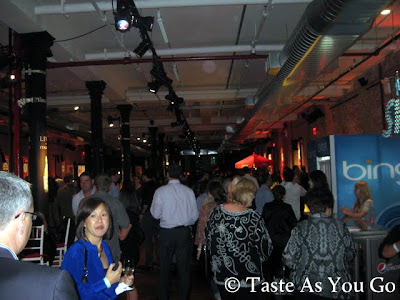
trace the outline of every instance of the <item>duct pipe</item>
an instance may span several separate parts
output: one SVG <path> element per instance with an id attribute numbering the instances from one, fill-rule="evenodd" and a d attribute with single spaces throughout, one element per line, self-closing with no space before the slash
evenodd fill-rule
<path id="1" fill-rule="evenodd" d="M 314 0 L 307 8 L 297 26 L 290 37 L 282 53 L 284 57 L 284 63 L 278 74 L 270 82 L 266 81 L 256 94 L 256 96 L 259 100 L 250 112 L 247 113 L 245 120 L 237 132 L 231 138 L 232 140 L 239 141 L 247 134 L 245 127 L 256 114 L 268 101 L 272 105 L 276 103 L 280 97 L 290 97 L 295 85 L 289 86 L 285 90 L 281 87 L 284 81 L 295 69 L 318 42 L 321 37 L 330 33 L 334 36 L 341 32 L 343 36 L 350 36 L 347 47 L 350 47 L 352 42 L 362 33 L 366 31 L 371 25 L 373 20 L 381 7 L 388 1 L 383 0 L 373 1 L 356 11 L 354 8 L 360 6 L 363 0 Z M 339 48 L 333 48 L 331 57 L 334 57 L 336 52 L 339 57 L 345 47 L 344 45 Z M 351 26 L 346 21 L 349 15 L 353 17 L 353 22 Z M 315 64 L 320 62 L 313 56 Z M 313 73 L 310 73 L 309 79 L 310 81 Z M 319 56 L 326 56 L 326 52 Z"/>
<path id="2" fill-rule="evenodd" d="M 187 48 L 163 49 L 157 50 L 157 54 L 160 56 L 183 55 L 197 55 L 204 54 L 241 52 L 250 53 L 252 49 L 252 45 L 235 45 L 233 46 L 221 46 L 209 47 Z M 85 59 L 88 60 L 111 59 L 121 59 L 126 57 L 127 52 L 111 52 L 93 53 L 89 53 L 85 54 Z M 284 44 L 271 44 L 269 45 L 256 45 L 255 49 L 257 53 L 258 52 L 275 52 L 280 51 L 284 49 Z M 143 57 L 151 57 L 151 52 L 148 51 Z M 128 55 L 135 58 L 135 56 L 131 50 Z"/>
<path id="3" fill-rule="evenodd" d="M 123 59 L 103 60 L 78 61 L 60 62 L 47 62 L 47 68 L 52 69 L 56 68 L 75 67 L 84 66 L 107 65 L 119 65 L 130 64 L 149 63 L 153 63 L 153 59 L 147 58 L 143 59 L 133 59 L 127 57 Z M 192 61 L 215 60 L 237 60 L 260 59 L 266 59 L 270 55 L 257 55 L 254 54 L 250 55 L 240 55 L 218 56 L 213 56 L 191 57 L 158 57 L 157 61 L 162 62 L 183 62 Z"/>
<path id="4" fill-rule="evenodd" d="M 155 8 L 180 7 L 218 6 L 233 5 L 264 5 L 267 0 L 190 0 L 183 1 L 181 0 L 156 0 L 152 1 L 140 0 L 136 0 L 135 4 L 138 9 Z M 91 3 L 67 3 L 63 5 L 41 5 L 35 7 L 35 15 L 60 14 L 66 14 L 92 12 L 95 11 Z M 312 2 L 310 0 L 276 0 L 272 3 L 277 4 L 306 3 Z M 103 1 L 97 3 L 101 11 L 112 11 L 112 5 L 111 1 Z"/>

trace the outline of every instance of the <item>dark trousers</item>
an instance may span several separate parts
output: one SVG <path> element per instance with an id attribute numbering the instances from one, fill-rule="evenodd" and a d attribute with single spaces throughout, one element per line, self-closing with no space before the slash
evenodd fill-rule
<path id="1" fill-rule="evenodd" d="M 144 246 L 145 248 L 145 261 L 144 265 L 148 267 L 152 267 L 153 261 L 153 237 L 154 235 L 157 239 L 159 227 L 159 221 L 153 218 L 149 210 L 143 216 L 142 222 L 142 226 L 145 236 Z M 157 259 L 156 262 L 158 262 Z"/>
<path id="2" fill-rule="evenodd" d="M 169 299 L 168 293 L 170 274 L 170 268 L 174 254 L 176 258 L 176 264 L 179 276 L 179 299 L 186 300 L 190 298 L 190 276 L 191 278 L 190 269 L 190 249 L 192 242 L 192 237 L 190 227 L 179 227 L 171 229 L 160 228 L 159 240 L 158 244 L 159 252 L 160 269 L 159 284 L 159 300 L 165 300 Z"/>

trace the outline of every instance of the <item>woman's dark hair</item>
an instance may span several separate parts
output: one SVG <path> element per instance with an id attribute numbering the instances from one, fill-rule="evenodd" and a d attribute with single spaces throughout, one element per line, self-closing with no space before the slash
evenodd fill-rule
<path id="1" fill-rule="evenodd" d="M 91 196 L 82 200 L 79 205 L 77 215 L 77 222 L 76 237 L 79 239 L 86 239 L 84 226 L 85 221 L 91 214 L 95 210 L 96 210 L 99 205 L 104 204 L 107 210 L 109 217 L 110 222 L 109 223 L 109 227 L 103 238 L 104 239 L 111 239 L 113 232 L 113 219 L 111 211 L 107 203 L 101 199 L 96 197 Z"/>
<path id="2" fill-rule="evenodd" d="M 222 184 L 218 181 L 209 181 L 207 189 L 208 191 L 213 198 L 214 200 L 217 204 L 221 204 L 226 202 L 226 194 Z"/>
<path id="3" fill-rule="evenodd" d="M 333 207 L 334 201 L 332 193 L 329 190 L 325 189 L 312 189 L 306 194 L 305 198 L 305 202 L 308 206 L 312 214 L 319 213 L 324 213 L 328 207 L 329 208 L 332 209 Z"/>
<path id="4" fill-rule="evenodd" d="M 327 181 L 327 178 L 324 172 L 320 170 L 315 170 L 310 173 L 309 174 L 309 178 L 312 180 L 313 184 L 313 189 L 328 189 L 329 191 L 329 185 Z"/>
<path id="5" fill-rule="evenodd" d="M 286 192 L 285 188 L 279 184 L 272 189 L 272 192 L 274 197 L 274 201 L 280 202 L 283 201 L 283 197 L 285 196 Z"/>

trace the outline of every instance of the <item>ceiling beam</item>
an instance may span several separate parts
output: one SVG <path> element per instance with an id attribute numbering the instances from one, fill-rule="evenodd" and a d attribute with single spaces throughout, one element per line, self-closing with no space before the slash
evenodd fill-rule
<path id="1" fill-rule="evenodd" d="M 142 9 L 176 7 L 188 7 L 211 6 L 240 5 L 265 5 L 267 1 L 265 0 L 184 0 L 186 1 L 178 0 L 153 0 L 149 1 L 143 0 L 135 0 L 135 4 L 138 9 Z M 63 5 L 59 4 L 53 5 L 39 5 L 35 7 L 35 15 L 61 14 L 83 13 L 92 12 L 96 10 L 90 1 L 85 3 L 66 3 Z M 310 3 L 312 0 L 275 0 L 272 4 L 285 4 L 306 3 Z M 112 11 L 112 1 L 100 1 L 96 3 L 102 11 Z"/>

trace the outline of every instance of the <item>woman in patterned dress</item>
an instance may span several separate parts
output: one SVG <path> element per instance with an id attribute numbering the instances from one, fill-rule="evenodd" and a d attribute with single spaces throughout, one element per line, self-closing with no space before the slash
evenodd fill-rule
<path id="1" fill-rule="evenodd" d="M 241 177 L 237 177 L 232 181 L 230 190 L 232 195 L 232 200 L 215 208 L 209 218 L 206 229 L 207 246 L 210 251 L 211 261 L 211 268 L 213 273 L 214 279 L 218 286 L 222 299 L 258 299 L 258 293 L 251 292 L 252 282 L 245 279 L 248 277 L 259 277 L 261 281 L 256 281 L 254 285 L 259 289 L 260 285 L 263 280 L 262 262 L 266 260 L 272 251 L 272 243 L 267 231 L 265 224 L 259 213 L 250 208 L 256 192 L 256 186 L 251 180 Z M 234 293 L 227 292 L 225 288 L 225 284 L 234 289 L 239 285 L 240 288 Z M 238 283 L 230 282 L 226 282 L 230 277 L 234 277 Z"/>
<path id="2" fill-rule="evenodd" d="M 351 296 L 341 290 L 342 283 L 351 281 L 350 270 L 350 263 L 354 259 L 356 252 L 355 246 L 350 234 L 345 225 L 342 221 L 331 217 L 333 204 L 333 197 L 329 190 L 323 189 L 311 189 L 306 196 L 306 201 L 312 214 L 310 218 L 300 222 L 296 226 L 292 231 L 290 238 L 283 253 L 283 263 L 291 269 L 290 281 L 294 283 L 295 289 L 295 299 L 324 299 L 328 298 L 343 299 L 347 299 Z M 337 292 L 332 292 L 333 288 L 332 283 L 329 278 L 335 283 L 337 282 Z"/>

